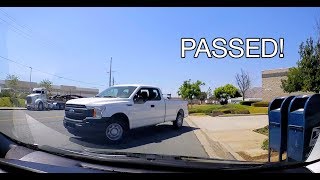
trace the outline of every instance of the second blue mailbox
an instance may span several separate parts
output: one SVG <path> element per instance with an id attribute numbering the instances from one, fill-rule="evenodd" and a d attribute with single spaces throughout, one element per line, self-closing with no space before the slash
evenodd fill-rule
<path id="1" fill-rule="evenodd" d="M 287 153 L 287 161 L 305 161 L 313 147 L 312 140 L 312 134 L 314 129 L 320 127 L 320 94 L 315 94 L 311 95 L 298 96 L 293 99 L 290 104 L 288 112 L 288 130 Z"/>

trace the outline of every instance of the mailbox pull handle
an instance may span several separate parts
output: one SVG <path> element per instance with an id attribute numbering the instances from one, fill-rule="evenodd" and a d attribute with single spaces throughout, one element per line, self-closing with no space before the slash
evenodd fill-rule
<path id="1" fill-rule="evenodd" d="M 270 126 L 276 127 L 280 127 L 280 123 L 270 122 Z"/>
<path id="2" fill-rule="evenodd" d="M 304 128 L 302 126 L 290 125 L 288 126 L 290 130 L 291 129 L 296 130 L 303 131 Z"/>

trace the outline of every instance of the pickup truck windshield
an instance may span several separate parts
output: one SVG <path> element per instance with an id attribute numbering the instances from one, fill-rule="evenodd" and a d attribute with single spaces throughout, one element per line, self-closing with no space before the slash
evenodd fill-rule
<path id="1" fill-rule="evenodd" d="M 130 96 L 137 87 L 133 86 L 120 86 L 118 87 L 111 87 L 107 89 L 96 95 L 96 97 L 100 97 L 115 98 L 129 98 Z"/>

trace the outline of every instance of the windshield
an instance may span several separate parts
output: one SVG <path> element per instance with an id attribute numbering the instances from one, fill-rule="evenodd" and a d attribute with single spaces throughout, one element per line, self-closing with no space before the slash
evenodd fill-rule
<path id="1" fill-rule="evenodd" d="M 81 7 L 77 8 L 19 7 L 0 7 L 0 132 L 20 141 L 27 143 L 94 153 L 99 155 L 111 152 L 165 155 L 225 160 L 239 162 L 260 162 L 264 163 L 303 162 L 307 160 L 320 158 L 319 148 L 320 120 L 320 36 L 320 28 L 315 28 L 319 24 L 315 17 L 320 19 L 320 8 L 259 8 L 255 7 L 249 8 L 145 8 Z M 35 93 L 40 95 L 29 95 Z"/>
<path id="2" fill-rule="evenodd" d="M 135 86 L 122 86 L 120 87 L 111 87 L 107 89 L 96 95 L 96 97 L 103 97 L 120 98 L 129 98 L 130 96 L 136 88 Z"/>

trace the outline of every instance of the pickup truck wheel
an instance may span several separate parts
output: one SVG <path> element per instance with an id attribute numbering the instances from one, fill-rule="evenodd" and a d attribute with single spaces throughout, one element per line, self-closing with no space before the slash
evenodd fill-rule
<path id="1" fill-rule="evenodd" d="M 183 117 L 182 113 L 178 113 L 177 117 L 175 121 L 173 121 L 173 125 L 175 129 L 178 129 L 182 127 L 183 123 L 183 121 L 184 117 Z"/>
<path id="2" fill-rule="evenodd" d="M 119 120 L 110 120 L 107 124 L 105 133 L 106 139 L 108 143 L 117 144 L 123 141 L 124 138 L 127 132 L 127 128 L 125 123 L 123 121 Z"/>

